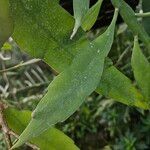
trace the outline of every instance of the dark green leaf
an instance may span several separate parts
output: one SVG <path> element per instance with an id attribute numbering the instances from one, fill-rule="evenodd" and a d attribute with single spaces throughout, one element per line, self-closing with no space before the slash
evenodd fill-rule
<path id="1" fill-rule="evenodd" d="M 118 10 L 116 10 L 113 20 L 111 24 L 108 28 L 96 41 L 87 43 L 87 42 L 83 43 L 80 48 L 80 52 L 75 58 L 71 66 L 67 68 L 64 72 L 60 73 L 50 85 L 47 93 L 40 102 L 34 111 L 32 115 L 32 119 L 28 126 L 21 135 L 18 142 L 16 143 L 14 147 L 18 147 L 19 146 L 28 140 L 38 135 L 50 127 L 58 122 L 66 120 L 69 116 L 75 112 L 83 102 L 87 96 L 89 96 L 97 87 L 101 77 L 103 71 L 104 61 L 110 49 L 113 42 L 115 25 L 118 13 Z"/>
<path id="2" fill-rule="evenodd" d="M 43 133 L 38 137 L 35 138 L 30 141 L 41 149 L 39 150 L 50 150 L 48 149 L 55 150 L 78 150 L 78 149 L 74 144 L 74 143 L 70 138 L 60 131 L 58 129 L 54 128 L 50 128 L 50 129 Z M 8 124 L 9 128 L 17 134 L 20 135 L 21 133 L 25 128 L 28 124 L 31 118 L 31 112 L 26 110 L 22 111 L 17 110 L 12 108 L 9 108 L 4 111 L 4 115 Z"/>
<path id="3" fill-rule="evenodd" d="M 146 58 L 143 54 L 141 50 L 139 45 L 138 40 L 139 39 L 135 38 L 133 51 L 132 56 L 132 57 L 131 61 L 134 74 L 135 80 L 136 78 L 137 83 L 142 91 L 143 94 L 146 100 L 150 102 L 150 64 Z"/>

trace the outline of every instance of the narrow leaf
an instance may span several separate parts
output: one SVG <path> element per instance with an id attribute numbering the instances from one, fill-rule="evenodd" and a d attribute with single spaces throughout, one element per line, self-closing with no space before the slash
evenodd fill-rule
<path id="1" fill-rule="evenodd" d="M 95 42 L 83 43 L 82 48 L 81 46 L 80 53 L 74 58 L 73 62 L 69 68 L 67 68 L 64 72 L 60 73 L 50 85 L 47 93 L 40 102 L 34 111 L 32 115 L 33 118 L 27 127 L 21 135 L 18 142 L 13 147 L 17 147 L 21 145 L 28 140 L 32 138 L 37 136 L 50 127 L 58 122 L 66 120 L 69 116 L 75 112 L 84 101 L 86 97 L 90 95 L 97 87 L 101 77 L 103 70 L 104 62 L 105 58 L 110 50 L 111 46 L 113 42 L 114 32 L 115 25 L 118 13 L 118 10 L 116 10 L 113 20 L 111 24 L 106 31 L 98 40 L 100 40 L 99 43 Z"/>
<path id="2" fill-rule="evenodd" d="M 9 3 L 9 1 L 7 0 L 0 0 L 0 48 L 2 47 L 4 43 L 11 35 L 13 31 L 13 25 L 12 20 L 10 16 Z"/>
<path id="3" fill-rule="evenodd" d="M 134 45 L 132 56 L 131 62 L 134 74 L 134 76 L 136 80 L 138 85 L 142 91 L 143 94 L 146 100 L 150 102 L 150 64 L 146 58 L 143 54 L 141 50 L 138 42 L 138 38 L 136 37 L 135 36 Z"/>
<path id="4" fill-rule="evenodd" d="M 104 1 L 102 0 L 98 0 L 96 4 L 93 4 L 95 5 L 91 7 L 88 11 L 83 18 L 82 25 L 82 29 L 83 27 L 84 31 L 90 30 L 95 23 L 97 19 L 101 6 L 102 2 Z"/>
<path id="5" fill-rule="evenodd" d="M 50 128 L 50 129 L 43 133 L 38 137 L 34 138 L 30 141 L 33 145 L 34 144 L 40 148 L 40 150 L 50 150 L 48 149 L 55 150 L 73 150 L 77 150 L 79 149 L 75 146 L 73 141 L 67 136 L 62 132 L 55 128 Z M 31 118 L 31 112 L 26 110 L 20 111 L 16 109 L 11 108 L 7 108 L 4 112 L 4 115 L 7 123 L 10 129 L 16 133 L 16 134 L 20 135 L 21 133 L 25 128 L 29 122 Z"/>
<path id="6" fill-rule="evenodd" d="M 150 38 L 149 36 L 142 25 L 138 22 L 137 17 L 136 18 L 135 13 L 129 5 L 123 0 L 111 0 L 114 6 L 115 7 L 119 8 L 120 12 L 121 15 L 123 19 L 128 26 L 132 31 L 134 34 L 135 35 L 139 35 L 140 39 L 144 42 L 147 47 L 149 51 L 150 54 Z"/>
<path id="7" fill-rule="evenodd" d="M 89 0 L 73 0 L 73 5 L 74 13 L 75 23 L 72 35 L 71 35 L 70 39 L 72 39 L 75 35 L 79 27 L 81 26 L 83 17 L 84 17 L 87 12 L 89 8 Z"/>
<path id="8" fill-rule="evenodd" d="M 103 93 L 106 97 L 113 98 L 113 99 L 130 106 L 136 106 L 145 109 L 150 109 L 150 105 L 145 101 L 143 96 L 141 94 L 132 84 L 130 80 L 113 66 L 111 66 L 104 70 L 101 81 L 99 85 L 96 90 L 99 93 Z"/>

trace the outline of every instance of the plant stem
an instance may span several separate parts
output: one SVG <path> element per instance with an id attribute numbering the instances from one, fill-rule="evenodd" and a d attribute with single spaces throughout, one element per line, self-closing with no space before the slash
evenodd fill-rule
<path id="1" fill-rule="evenodd" d="M 5 104 L 4 104 L 0 102 L 0 123 L 1 129 L 3 132 L 4 136 L 7 146 L 8 149 L 11 149 L 12 145 L 13 145 L 11 139 L 11 135 L 12 135 L 18 139 L 19 136 L 17 134 L 10 130 L 5 120 L 3 113 L 4 109 L 6 109 L 6 108 Z M 27 142 L 26 145 L 27 145 L 33 149 L 34 150 L 39 150 L 39 148 L 37 146 Z"/>
<path id="2" fill-rule="evenodd" d="M 136 13 L 135 15 L 138 17 L 144 17 L 142 18 L 146 17 L 150 17 L 150 12 L 145 12 L 147 13 Z"/>
<path id="3" fill-rule="evenodd" d="M 30 60 L 26 62 L 23 63 L 22 61 L 21 63 L 17 65 L 6 69 L 0 70 L 0 74 L 1 73 L 13 70 L 23 66 L 30 65 L 34 63 L 36 63 L 42 60 L 39 59 L 34 59 Z"/>
<path id="4" fill-rule="evenodd" d="M 1 128 L 3 132 L 5 140 L 7 144 L 8 149 L 10 149 L 12 147 L 12 143 L 11 138 L 9 133 L 9 129 L 3 115 L 3 111 L 5 108 L 5 107 L 1 102 L 0 104 L 0 122 Z"/>

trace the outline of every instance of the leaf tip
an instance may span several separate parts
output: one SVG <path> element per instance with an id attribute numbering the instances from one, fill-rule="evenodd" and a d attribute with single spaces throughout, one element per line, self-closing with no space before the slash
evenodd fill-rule
<path id="1" fill-rule="evenodd" d="M 70 40 L 72 40 L 75 35 L 77 31 L 77 30 L 78 29 L 74 28 L 72 33 L 70 37 Z"/>
<path id="2" fill-rule="evenodd" d="M 75 25 L 73 31 L 70 37 L 71 41 L 75 35 L 76 34 L 78 30 L 81 25 L 81 23 L 77 21 L 76 20 Z"/>

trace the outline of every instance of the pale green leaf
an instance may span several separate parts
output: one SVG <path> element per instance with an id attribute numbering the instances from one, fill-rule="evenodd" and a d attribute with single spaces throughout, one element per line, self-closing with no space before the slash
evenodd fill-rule
<path id="1" fill-rule="evenodd" d="M 140 89 L 141 89 L 143 94 L 145 98 L 145 100 L 149 101 L 150 104 L 150 64 L 142 52 L 139 45 L 138 40 L 135 36 L 134 45 L 132 56 L 131 62 L 134 74 L 134 76 Z"/>
<path id="2" fill-rule="evenodd" d="M 90 95 L 97 87 L 102 75 L 104 63 L 105 58 L 110 50 L 111 46 L 113 42 L 115 25 L 118 13 L 118 10 L 116 10 L 113 20 L 111 24 L 108 28 L 96 41 L 92 42 L 84 42 L 80 48 L 80 52 L 75 58 L 72 63 L 70 67 L 69 67 L 63 72 L 58 75 L 50 85 L 47 93 L 39 103 L 32 115 L 31 121 L 27 127 L 21 135 L 18 142 L 14 146 L 15 148 L 19 146 L 28 140 L 39 135 L 41 133 L 50 127 L 58 122 L 66 120 L 69 116 L 75 112 L 84 101 L 86 97 Z"/>
<path id="3" fill-rule="evenodd" d="M 30 141 L 33 145 L 34 144 L 40 148 L 40 150 L 50 150 L 48 149 L 55 150 L 76 150 L 80 149 L 75 146 L 73 141 L 67 136 L 62 132 L 55 128 L 50 128 L 50 129 L 43 133 L 39 136 L 35 138 L 34 138 Z M 16 134 L 20 135 L 21 133 L 25 128 L 28 124 L 31 118 L 31 112 L 26 110 L 20 111 L 16 109 L 11 108 L 7 108 L 4 112 L 4 115 L 7 123 L 10 129 L 16 133 Z"/>
<path id="4" fill-rule="evenodd" d="M 83 18 L 89 9 L 89 0 L 73 0 L 73 5 L 74 13 L 75 23 L 73 31 L 70 38 L 71 39 L 74 37 L 79 27 L 81 26 Z"/>
<path id="5" fill-rule="evenodd" d="M 83 18 L 82 25 L 82 27 L 85 31 L 90 30 L 96 21 L 101 7 L 101 5 L 103 1 L 104 0 L 98 0 L 95 5 L 91 7 L 88 11 Z"/>
<path id="6" fill-rule="evenodd" d="M 9 1 L 7 0 L 0 0 L 0 48 L 2 47 L 4 43 L 11 35 L 13 31 L 13 25 L 12 20 L 10 16 L 9 3 Z"/>

